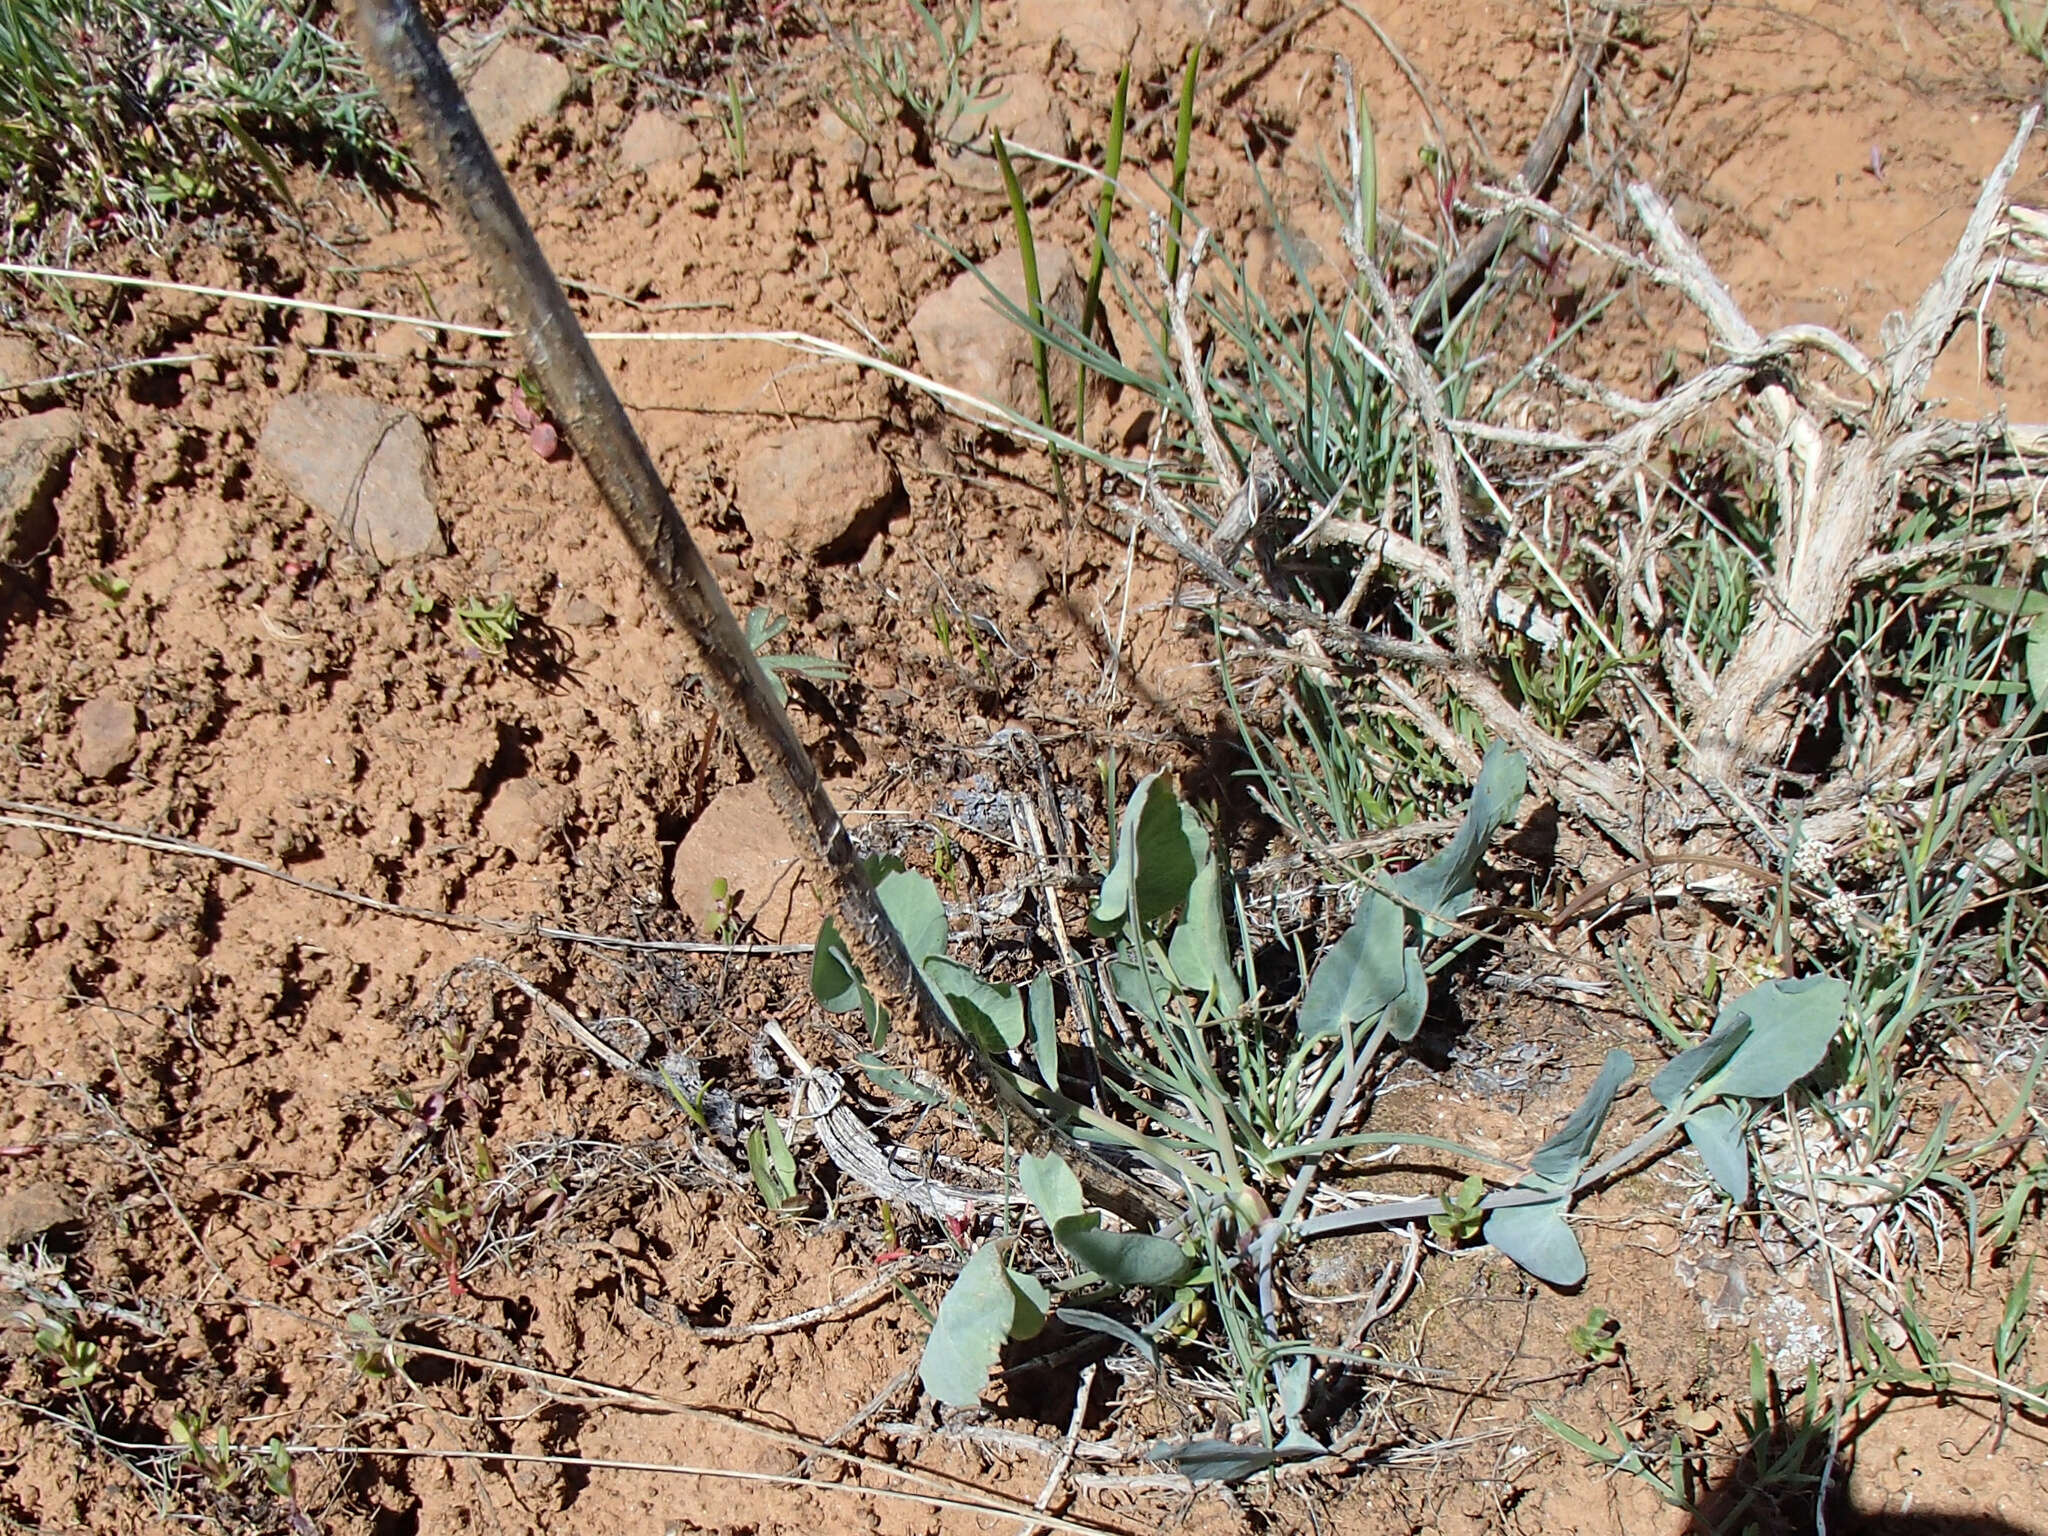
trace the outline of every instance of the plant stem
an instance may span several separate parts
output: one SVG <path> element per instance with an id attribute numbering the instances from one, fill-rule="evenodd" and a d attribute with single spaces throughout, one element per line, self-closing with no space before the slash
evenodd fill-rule
<path id="1" fill-rule="evenodd" d="M 1157 253 L 1165 274 L 1164 286 L 1169 309 L 1172 305 L 1181 259 L 1180 241 L 1185 210 L 1185 180 L 1190 150 L 1196 89 L 1201 49 L 1198 42 L 1191 53 L 1184 73 L 1177 115 L 1164 252 Z M 1172 330 L 1170 319 L 1163 327 L 1158 349 L 1162 360 L 1172 355 Z M 1170 384 L 1170 366 L 1161 361 L 1166 370 Z"/>

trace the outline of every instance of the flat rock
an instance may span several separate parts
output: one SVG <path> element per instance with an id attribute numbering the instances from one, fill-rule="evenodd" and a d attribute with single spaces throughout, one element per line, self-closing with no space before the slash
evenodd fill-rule
<path id="1" fill-rule="evenodd" d="M 630 169 L 645 170 L 664 163 L 680 161 L 692 147 L 689 135 L 681 123 L 661 111 L 649 108 L 637 114 L 618 140 L 618 150 L 621 162 Z"/>
<path id="2" fill-rule="evenodd" d="M 1001 36 L 1002 41 L 1050 51 L 1055 44 L 1065 43 L 1080 70 L 1113 78 L 1127 57 L 1131 60 L 1134 81 L 1151 79 L 1159 70 L 1177 65 L 1191 40 L 1205 35 L 1231 8 L 1218 0 L 1025 0 L 1012 8 Z"/>
<path id="3" fill-rule="evenodd" d="M 495 48 L 471 77 L 466 92 L 473 115 L 493 151 L 502 156 L 517 145 L 520 136 L 529 126 L 555 115 L 568 94 L 572 78 L 568 67 L 556 59 L 507 41 Z"/>
<path id="4" fill-rule="evenodd" d="M 601 626 L 607 621 L 608 615 L 603 607 L 584 593 L 578 592 L 569 595 L 563 603 L 552 612 L 556 622 L 566 627 L 577 628 L 593 628 Z"/>
<path id="5" fill-rule="evenodd" d="M 64 1187 L 53 1182 L 43 1181 L 0 1192 L 0 1249 L 14 1248 L 31 1242 L 56 1228 L 77 1221 L 80 1214 Z"/>
<path id="6" fill-rule="evenodd" d="M 83 435 L 83 421 L 75 410 L 61 409 L 0 422 L 0 563 L 24 564 L 48 547 L 56 532 L 55 499 L 65 483 L 72 458 Z"/>
<path id="7" fill-rule="evenodd" d="M 272 408 L 258 444 L 259 455 L 294 494 L 320 510 L 359 551 L 380 564 L 449 553 L 436 510 L 436 490 L 425 431 L 412 414 L 353 393 L 332 392 L 288 397 Z"/>
<path id="8" fill-rule="evenodd" d="M 56 401 L 59 387 L 38 382 L 61 370 L 52 368 L 32 341 L 22 335 L 0 335 L 0 400 L 10 400 L 31 408 L 38 408 Z"/>
<path id="9" fill-rule="evenodd" d="M 552 851 L 576 807 L 574 793 L 564 787 L 530 777 L 520 777 L 501 784 L 481 817 L 484 834 L 522 863 L 537 863 Z"/>
<path id="10" fill-rule="evenodd" d="M 910 327 L 923 371 L 938 381 L 1035 421 L 1040 414 L 1030 332 L 998 307 L 988 289 L 992 285 L 1022 312 L 1027 304 L 1021 257 L 1007 249 L 976 272 L 962 272 L 945 288 L 924 299 L 911 318 Z M 1083 285 L 1072 257 L 1060 247 L 1041 245 L 1036 252 L 1044 309 L 1074 326 L 1079 324 Z M 1056 352 L 1052 359 L 1053 401 L 1072 400 L 1076 374 L 1071 359 Z"/>
<path id="11" fill-rule="evenodd" d="M 73 722 L 73 756 L 79 771 L 88 779 L 107 780 L 131 764 L 139 745 L 137 713 L 132 702 L 113 694 L 102 694 L 84 703 Z"/>
<path id="12" fill-rule="evenodd" d="M 770 943 L 810 943 L 816 938 L 823 911 L 765 785 L 755 782 L 722 790 L 688 830 L 676 851 L 671 888 L 679 910 L 709 931 L 714 927 L 714 883 L 723 879 L 734 916 Z"/>
<path id="13" fill-rule="evenodd" d="M 1007 141 L 1065 156 L 1071 148 L 1071 130 L 1066 107 L 1041 74 L 1029 72 L 999 77 L 986 87 L 1001 96 L 984 118 L 984 126 L 1000 129 Z"/>
<path id="14" fill-rule="evenodd" d="M 738 471 L 738 511 L 754 538 L 823 558 L 856 558 L 884 522 L 901 489 L 894 466 L 878 447 L 873 427 L 852 422 L 802 426 L 753 441 L 744 451 Z"/>

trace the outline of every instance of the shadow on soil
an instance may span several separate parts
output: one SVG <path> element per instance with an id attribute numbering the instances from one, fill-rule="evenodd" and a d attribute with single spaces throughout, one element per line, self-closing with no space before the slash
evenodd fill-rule
<path id="1" fill-rule="evenodd" d="M 1868 1513 L 1855 1509 L 1846 1496 L 1854 1438 L 1845 1436 L 1824 1526 L 1817 1520 L 1814 1504 L 1823 1438 L 1807 1433 L 1776 1431 L 1758 1439 L 1732 1470 L 1702 1497 L 1689 1536 L 1806 1536 L 1896 1536 L 2025 1536 L 2025 1528 L 1992 1516 L 1959 1511 L 1917 1513 Z"/>

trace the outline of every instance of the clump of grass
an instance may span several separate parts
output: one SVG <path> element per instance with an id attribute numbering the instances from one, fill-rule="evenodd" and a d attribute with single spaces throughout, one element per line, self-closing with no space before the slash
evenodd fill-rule
<path id="1" fill-rule="evenodd" d="M 15 239 L 67 211 L 87 233 L 160 235 L 169 216 L 235 203 L 290 208 L 283 167 L 288 158 L 390 180 L 406 175 L 407 160 L 359 65 L 323 7 L 304 14 L 251 0 L 0 0 L 0 169 L 7 183 L 0 204 Z"/>
<path id="2" fill-rule="evenodd" d="M 1982 457 L 1973 483 L 1903 435 L 1931 427 L 1917 400 L 1961 299 L 1940 284 L 1880 359 L 1828 341 L 1867 395 L 1789 466 L 1752 417 L 1689 406 L 1684 383 L 1587 441 L 1502 427 L 1503 412 L 1544 389 L 1535 363 L 1472 361 L 1469 324 L 1427 352 L 1393 287 L 1399 271 L 1379 219 L 1372 116 L 1354 99 L 1341 133 L 1350 174 L 1328 176 L 1351 264 L 1342 275 L 1313 267 L 1274 215 L 1288 292 L 1256 289 L 1185 202 L 1194 59 L 1182 77 L 1169 216 L 1151 223 L 1152 283 L 1107 254 L 1103 268 L 1154 350 L 1147 366 L 1097 348 L 1091 331 L 1021 317 L 1044 342 L 1152 397 L 1164 422 L 1157 459 L 1114 505 L 1201 577 L 1256 796 L 1314 863 L 1371 892 L 1385 881 L 1366 850 L 1376 831 L 1434 813 L 1494 740 L 1519 746 L 1568 816 L 1625 850 L 1646 836 L 1610 810 L 1650 805 L 1673 772 L 1708 784 L 1698 823 L 1661 819 L 1628 877 L 1700 866 L 1756 875 L 1747 893 L 1725 879 L 1696 918 L 1703 933 L 1735 933 L 1747 975 L 1690 978 L 1707 1012 L 1683 1012 L 1634 986 L 1646 1033 L 1689 1062 L 1658 1074 L 1668 1122 L 1681 1122 L 1719 1190 L 1743 1209 L 1753 1180 L 1768 1221 L 1844 1259 L 1834 1278 L 1863 1308 L 1909 1317 L 1915 1230 L 1995 1232 L 2034 1195 L 2025 1179 L 2001 1187 L 1992 1152 L 2027 1116 L 1966 1130 L 1953 1110 L 1908 1134 L 1921 1084 L 1958 1031 L 2002 1030 L 2009 1060 L 2039 1059 L 2043 1041 L 2010 1006 L 2048 994 L 2039 944 L 2048 927 L 2048 780 L 2038 757 L 2048 723 L 2048 597 L 2007 570 L 2036 481 L 1999 430 L 1954 429 Z M 1121 1065 L 1173 1101 L 1172 1129 L 1225 1185 L 1259 1162 L 1257 1137 L 1216 1131 L 1246 1103 L 1243 1083 L 1214 1079 L 1216 1033 L 1176 1077 L 1170 1040 Z M 1763 344 L 1652 191 L 1629 189 L 1660 280 L 1693 298 L 1733 349 Z M 1285 1401 L 1269 1305 L 1213 1298 L 1248 1397 Z M 1804 1055 L 1785 1044 L 1761 1097 L 1684 1076 L 1764 1022 L 1787 1041 L 1812 1026 Z M 1560 1278 L 1549 1217 L 1489 1200 L 1486 1239 L 1546 1280 Z M 1922 1361 L 1812 1400 L 1800 1420 L 1825 1437 L 1859 1397 L 1914 1384 L 1952 1393 L 1964 1377 Z M 1987 184 L 1949 270 L 1976 272 L 2033 123 L 2031 114 Z M 1785 595 L 1818 560 L 1816 540 L 1856 528 L 1856 574 L 1788 618 Z M 2015 1406 L 2022 1327 L 2008 1319 L 1986 1395 Z M 1785 431 L 1810 424 L 1797 390 L 1757 380 L 1751 394 Z M 1872 502 L 1854 466 L 1888 453 L 1886 490 Z M 2042 29 L 2004 4 L 2015 41 L 2031 51 Z M 1480 1213 L 1468 1199 L 1437 1212 L 1458 1233 Z M 1581 1189 L 1612 1173 L 1612 1159 L 1562 1181 Z M 1624 980 L 1639 973 L 1618 938 L 1607 957 Z M 1670 903 L 1663 876 L 1625 906 Z M 1291 1235 L 1329 1236 L 1338 1218 L 1308 1218 Z M 1538 250 L 1584 235 L 1558 224 Z M 1289 1230 L 1290 1204 L 1264 1231 Z"/>
<path id="3" fill-rule="evenodd" d="M 1995 0 L 1995 4 L 2010 37 L 2023 54 L 2039 63 L 2048 63 L 2048 5 L 2036 0 Z"/>
<path id="4" fill-rule="evenodd" d="M 981 37 L 983 24 L 980 0 L 927 6 L 922 0 L 908 0 L 920 26 L 910 41 L 870 33 L 855 17 L 841 27 L 819 12 L 818 27 L 834 42 L 841 66 L 837 88 L 824 94 L 824 104 L 867 144 L 882 145 L 891 140 L 897 127 L 909 127 L 928 148 L 978 137 L 978 123 L 1001 98 L 969 65 L 969 57 Z"/>

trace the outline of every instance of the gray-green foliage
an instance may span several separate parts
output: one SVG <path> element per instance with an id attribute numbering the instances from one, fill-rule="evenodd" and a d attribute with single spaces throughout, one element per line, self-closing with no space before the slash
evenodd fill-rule
<path id="1" fill-rule="evenodd" d="M 1073 1170 L 1051 1153 L 1022 1157 L 1017 1177 L 1071 1273 L 1049 1291 L 1020 1268 L 1013 1235 L 982 1244 L 943 1304 L 922 1367 L 927 1388 L 949 1404 L 973 1401 L 1007 1340 L 1035 1332 L 1061 1295 L 1074 1322 L 1152 1353 L 1203 1293 L 1237 1382 L 1273 1431 L 1258 1447 L 1195 1444 L 1166 1453 L 1193 1476 L 1240 1476 L 1316 1449 L 1291 1408 L 1314 1364 L 1255 1300 L 1256 1273 L 1296 1231 L 1295 1221 L 1323 1160 L 1350 1147 L 1402 1144 L 1488 1161 L 1455 1143 L 1405 1132 L 1349 1129 L 1376 1053 L 1385 1041 L 1412 1039 L 1426 1011 L 1433 949 L 1473 910 L 1485 847 L 1515 815 L 1527 788 L 1523 760 L 1498 746 L 1488 753 L 1457 831 L 1434 857 L 1367 886 L 1354 919 L 1318 959 L 1293 1006 L 1270 1003 L 1253 970 L 1240 884 L 1204 820 L 1159 774 L 1139 780 L 1117 820 L 1112 856 L 1088 918 L 1101 945 L 1102 991 L 1074 985 L 1068 999 L 1090 1054 L 1091 1102 L 1069 1096 L 1076 1073 L 1063 1069 L 1053 977 L 1018 985 L 992 982 L 947 953 L 947 920 L 935 886 L 894 859 L 871 860 L 868 873 L 911 955 L 956 1024 L 982 1047 L 990 1064 L 1082 1138 L 1136 1152 L 1183 1185 L 1191 1205 L 1185 1233 L 1125 1231 L 1088 1206 Z M 1438 1233 L 1460 1241 L 1480 1225 L 1492 1246 L 1545 1282 L 1568 1287 L 1585 1278 L 1585 1259 L 1567 1219 L 1575 1196 L 1685 1130 L 1721 1187 L 1738 1200 L 1747 1193 L 1747 1120 L 1752 1104 L 1783 1093 L 1821 1064 L 1846 1012 L 1848 987 L 1830 977 L 1771 981 L 1725 1004 L 1711 1034 L 1664 1066 L 1651 1085 L 1664 1116 L 1630 1147 L 1594 1163 L 1610 1108 L 1636 1066 L 1626 1051 L 1612 1050 L 1583 1101 L 1511 1188 L 1487 1193 L 1476 1175 L 1448 1202 L 1426 1201 L 1410 1219 L 1437 1218 Z M 827 1009 L 864 1014 L 878 1045 L 887 1024 L 828 921 L 813 959 L 813 991 Z M 1102 1310 L 1101 1298 L 1141 1299 L 1135 1318 Z M 879 1086 L 910 1086 L 875 1059 L 865 1064 Z M 1305 1237 L 1344 1229 L 1320 1216 L 1299 1226 Z"/>
<path id="2" fill-rule="evenodd" d="M 976 1401 L 1007 1339 L 1033 1337 L 1043 1326 L 1050 1303 L 1049 1295 L 1032 1276 L 1010 1269 L 1005 1261 L 1006 1242 L 986 1242 L 972 1255 L 941 1304 L 920 1363 L 920 1380 L 931 1395 L 947 1405 L 964 1406 Z"/>
<path id="3" fill-rule="evenodd" d="M 1491 1212 L 1482 1231 L 1489 1243 L 1524 1269 L 1553 1285 L 1572 1286 L 1585 1279 L 1586 1266 L 1582 1250 L 1564 1218 L 1576 1183 L 1590 1156 L 1616 1093 L 1634 1070 L 1627 1051 L 1610 1051 L 1593 1086 L 1564 1126 L 1532 1155 L 1529 1176 L 1515 1187 L 1554 1196 L 1542 1202 L 1500 1207 Z"/>
<path id="4" fill-rule="evenodd" d="M 917 962 L 958 1022 L 1000 1059 L 1029 1063 L 1019 1082 L 1088 1137 L 1133 1148 L 1182 1181 L 1197 1205 L 1249 1236 L 1266 1205 L 1259 1189 L 1316 1163 L 1324 1135 L 1381 1037 L 1412 1037 L 1428 998 L 1422 947 L 1472 901 L 1482 849 L 1520 804 L 1525 770 L 1513 753 L 1490 753 L 1461 830 L 1440 855 L 1368 893 L 1359 918 L 1316 967 L 1299 1010 L 1265 1006 L 1249 963 L 1238 884 L 1201 816 L 1158 774 L 1140 780 L 1118 818 L 1113 857 L 1090 911 L 1090 929 L 1106 943 L 1107 1000 L 1083 988 L 1074 993 L 1112 1114 L 1091 1110 L 1064 1097 L 1050 978 L 1019 988 L 994 986 L 944 954 L 943 912 L 929 883 L 886 860 L 872 866 L 880 894 Z M 1187 1241 L 1114 1227 L 1085 1203 L 1079 1180 L 1056 1155 L 1021 1158 L 1018 1180 L 1080 1286 L 1174 1298 L 1137 1325 L 1083 1307 L 1074 1321 L 1149 1348 L 1197 1288 L 1207 1287 L 1244 1375 L 1269 1343 L 1233 1272 L 1237 1261 L 1206 1218 Z M 979 1389 L 1018 1312 L 998 1279 L 988 1244 L 950 1294 L 926 1354 L 926 1380 L 965 1400 Z M 813 988 L 826 1007 L 850 1012 L 864 1006 L 866 992 L 829 923 L 814 959 Z M 1304 1357 L 1273 1368 L 1280 1421 L 1291 1428 L 1252 1460 L 1312 1453 L 1286 1405 L 1291 1383 L 1305 1385 L 1312 1363 Z M 1111 1029 L 1100 1011 L 1110 999 L 1123 1011 L 1124 1031 Z M 1197 1474 L 1210 1464 L 1200 1446 L 1187 1449 Z M 1247 1465 L 1239 1452 L 1216 1465 Z"/>
<path id="5" fill-rule="evenodd" d="M 199 208 L 225 197 L 247 196 L 289 207 L 280 157 L 300 156 L 321 164 L 399 175 L 405 163 L 389 123 L 351 49 L 341 40 L 324 5 L 300 11 L 266 0 L 0 0 L 0 165 L 11 187 L 12 217 L 19 224 L 34 223 L 60 208 L 110 215 L 128 226 L 153 227 L 169 207 Z"/>
<path id="6" fill-rule="evenodd" d="M 938 145 L 978 135 L 980 121 L 1002 98 L 969 68 L 968 58 L 981 37 L 983 21 L 980 0 L 927 6 L 922 0 L 908 0 L 920 26 L 909 40 L 869 32 L 857 18 L 849 18 L 842 29 L 819 13 L 820 24 L 836 44 L 841 66 L 837 88 L 824 94 L 824 105 L 867 143 L 889 143 L 897 126 L 908 126 Z"/>
<path id="7" fill-rule="evenodd" d="M 1012 1239 L 987 1240 L 973 1253 L 945 1297 L 921 1358 L 920 1377 L 929 1393 L 951 1407 L 976 1402 L 1007 1339 L 1029 1339 L 1041 1329 L 1053 1304 L 1049 1290 L 1031 1275 L 1008 1266 Z M 1087 1207 L 1079 1181 L 1063 1160 L 1051 1153 L 1020 1158 L 1018 1182 L 1077 1273 L 1062 1289 L 1172 1289 L 1187 1279 L 1196 1265 L 1177 1243 L 1152 1235 L 1105 1228 L 1102 1213 Z M 1090 1312 L 1082 1324 L 1149 1347 L 1149 1339 L 1112 1320 Z"/>
<path id="8" fill-rule="evenodd" d="M 1848 999 L 1847 985 L 1831 977 L 1814 976 L 1771 981 L 1724 1004 L 1707 1040 L 1672 1059 L 1651 1081 L 1652 1096 L 1669 1110 L 1691 1105 L 1682 1124 L 1719 1188 L 1738 1205 L 1748 1201 L 1748 1151 L 1743 1136 L 1746 1104 L 1726 1102 L 1773 1099 L 1818 1068 L 1841 1025 Z"/>
<path id="9" fill-rule="evenodd" d="M 883 907 L 915 964 L 954 1025 L 985 1051 L 999 1054 L 1018 1048 L 1025 1039 L 1024 992 L 1012 984 L 989 981 L 946 955 L 948 928 L 943 903 L 933 882 L 892 856 L 868 860 L 867 871 Z M 886 1040 L 888 1016 L 861 977 L 834 922 L 825 919 L 813 952 L 811 983 L 813 995 L 828 1012 L 861 1012 L 877 1048 Z"/>
<path id="10" fill-rule="evenodd" d="M 771 689 L 780 703 L 788 701 L 784 676 L 797 676 L 813 683 L 840 681 L 849 675 L 844 663 L 828 658 L 769 649 L 788 629 L 790 621 L 763 608 L 753 608 L 748 614 L 745 625 L 746 642 L 765 672 Z"/>
<path id="11" fill-rule="evenodd" d="M 1368 892 L 1351 927 L 1318 964 L 1302 1002 L 1298 1031 L 1309 1040 L 1338 1035 L 1355 1026 L 1381 1024 L 1397 1041 L 1413 1039 L 1427 1005 L 1427 985 L 1422 963 L 1422 944 L 1445 933 L 1474 900 L 1479 862 L 1490 839 L 1513 817 L 1526 790 L 1526 766 L 1520 756 L 1496 745 L 1487 755 L 1460 827 L 1449 845 L 1427 861 L 1386 881 L 1385 890 Z"/>
<path id="12" fill-rule="evenodd" d="M 1842 1025 L 1849 994 L 1846 984 L 1829 976 L 1771 980 L 1725 1004 L 1708 1039 L 1671 1060 L 1653 1078 L 1650 1092 L 1667 1113 L 1630 1151 L 1655 1145 L 1671 1130 L 1682 1127 L 1717 1185 L 1732 1201 L 1747 1202 L 1749 1187 L 1747 1119 L 1751 1102 L 1774 1099 L 1816 1070 Z M 1585 1098 L 1563 1128 L 1532 1155 L 1529 1174 L 1515 1189 L 1549 1198 L 1494 1207 L 1483 1230 L 1488 1241 L 1530 1273 L 1554 1285 L 1573 1286 L 1586 1276 L 1584 1255 L 1565 1218 L 1575 1193 L 1630 1159 L 1626 1151 L 1590 1174 L 1585 1171 L 1615 1094 L 1634 1070 L 1628 1053 L 1614 1049 Z"/>

